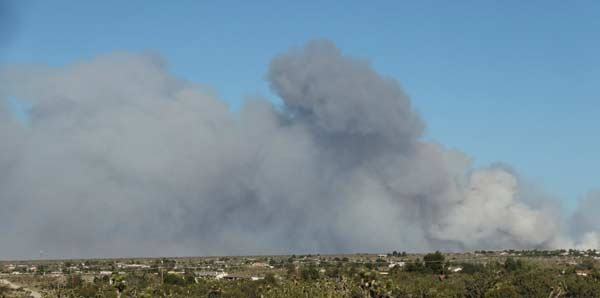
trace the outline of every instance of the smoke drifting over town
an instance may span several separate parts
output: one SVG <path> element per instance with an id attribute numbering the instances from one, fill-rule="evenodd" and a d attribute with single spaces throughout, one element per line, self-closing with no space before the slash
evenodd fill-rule
<path id="1" fill-rule="evenodd" d="M 50 257 L 67 257 L 252 254 L 257 253 L 391 251 L 460 250 L 506 248 L 598 247 L 595 233 L 600 227 L 600 220 L 588 213 L 600 204 L 600 196 L 592 194 L 585 200 L 577 226 L 542 191 L 525 182 L 507 166 L 499 164 L 473 169 L 469 156 L 421 138 L 426 125 L 397 81 L 376 73 L 367 61 L 346 56 L 331 43 L 320 39 L 273 58 L 267 76 L 271 89 L 283 99 L 282 108 L 263 100 L 249 101 L 236 113 L 204 87 L 169 74 L 166 61 L 151 54 L 116 53 L 60 67 L 25 65 L 5 67 L 0 74 L 0 96 L 26 100 L 31 106 L 27 119 L 18 119 L 4 107 L 0 108 L 0 231 L 3 239 L 1 257 L 32 257 L 41 249 Z"/>

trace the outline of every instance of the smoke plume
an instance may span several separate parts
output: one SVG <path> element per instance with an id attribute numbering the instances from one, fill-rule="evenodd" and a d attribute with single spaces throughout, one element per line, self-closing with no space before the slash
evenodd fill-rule
<path id="1" fill-rule="evenodd" d="M 317 252 L 321 253 L 404 250 L 410 251 L 512 248 L 542 248 L 577 244 L 566 233 L 565 221 L 547 199 L 528 196 L 535 192 L 504 164 L 475 169 L 467 155 L 421 139 L 425 125 L 397 80 L 376 73 L 367 61 L 345 56 L 331 43 L 321 39 L 273 58 L 267 76 L 272 89 L 284 101 L 281 109 L 264 100 L 249 101 L 236 114 L 204 87 L 171 75 L 164 60 L 156 55 L 116 53 L 60 67 L 25 65 L 5 67 L 0 73 L 0 97 L 16 97 L 31 104 L 26 125 L 20 124 L 9 112 L 0 109 L 0 230 L 3 238 L 1 257 L 30 257 L 43 249 L 49 257 L 68 257 L 255 254 Z M 588 226 L 597 231 L 597 223 Z"/>

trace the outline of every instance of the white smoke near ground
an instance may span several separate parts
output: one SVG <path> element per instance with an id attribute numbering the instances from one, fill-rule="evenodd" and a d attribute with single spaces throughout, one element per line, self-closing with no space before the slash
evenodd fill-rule
<path id="1" fill-rule="evenodd" d="M 578 246 L 573 239 L 598 247 L 595 223 L 574 238 L 566 236 L 566 222 L 544 196 L 534 192 L 509 167 L 498 165 L 473 170 L 469 156 L 421 139 L 425 124 L 396 80 L 376 73 L 366 61 L 345 56 L 329 41 L 315 41 L 273 59 L 266 79 L 285 104 L 280 109 L 263 100 L 252 100 L 234 113 L 207 88 L 169 74 L 166 62 L 156 55 L 116 53 L 60 67 L 25 65 L 5 67 L 0 74 L 0 96 L 23 99 L 32 105 L 27 125 L 21 125 L 6 111 L 0 110 L 0 232 L 3 240 L 0 257 L 30 257 L 43 249 L 50 257 L 83 257 L 300 253 L 317 253 L 405 250 L 410 251 L 556 247 L 561 245 Z"/>
<path id="2" fill-rule="evenodd" d="M 581 239 L 579 243 L 571 244 L 574 246 L 581 249 L 596 248 L 600 248 L 600 218 L 598 215 L 598 211 L 600 207 L 600 190 L 595 190 L 588 193 L 581 198 L 576 210 L 570 219 L 570 234 L 575 235 L 576 238 Z"/>
<path id="3" fill-rule="evenodd" d="M 551 240 L 556 235 L 558 228 L 554 215 L 548 210 L 534 209 L 519 199 L 519 182 L 513 174 L 502 168 L 479 169 L 470 175 L 466 184 L 462 189 L 463 194 L 461 202 L 448 210 L 436 233 L 437 238 L 449 240 L 457 240 L 469 247 L 479 247 L 487 244 L 493 247 L 520 247 L 537 246 Z"/>

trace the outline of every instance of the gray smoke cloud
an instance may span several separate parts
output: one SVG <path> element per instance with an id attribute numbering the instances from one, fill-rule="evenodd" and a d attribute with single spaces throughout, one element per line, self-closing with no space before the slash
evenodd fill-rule
<path id="1" fill-rule="evenodd" d="M 280 109 L 263 100 L 252 100 L 234 113 L 207 88 L 169 74 L 166 61 L 153 54 L 115 53 L 61 67 L 22 65 L 6 67 L 0 72 L 0 97 L 16 97 L 32 104 L 27 125 L 21 125 L 7 110 L 0 111 L 0 232 L 3 236 L 1 258 L 30 257 L 43 249 L 49 257 L 82 257 L 251 254 L 410 250 L 408 251 L 551 247 L 577 244 L 566 234 L 564 221 L 542 193 L 536 191 L 505 165 L 495 165 L 475 170 L 468 155 L 421 139 L 425 125 L 397 80 L 376 73 L 367 61 L 344 56 L 332 43 L 320 39 L 277 57 L 271 62 L 266 79 L 285 104 Z"/>
<path id="2" fill-rule="evenodd" d="M 600 219 L 597 215 L 596 210 L 600 210 L 600 190 L 596 190 L 587 194 L 583 197 L 581 199 L 577 209 L 573 216 L 574 223 L 573 227 L 577 229 L 573 232 L 580 233 L 585 232 L 591 230 L 596 231 L 600 231 Z"/>
<path id="3" fill-rule="evenodd" d="M 597 211 L 600 207 L 600 190 L 597 189 L 588 193 L 580 199 L 579 203 L 576 210 L 570 219 L 570 233 L 580 239 L 581 239 L 579 246 L 584 247 L 593 247 L 595 248 L 600 247 L 600 236 L 597 231 L 600 231 L 600 219 L 597 214 Z"/>

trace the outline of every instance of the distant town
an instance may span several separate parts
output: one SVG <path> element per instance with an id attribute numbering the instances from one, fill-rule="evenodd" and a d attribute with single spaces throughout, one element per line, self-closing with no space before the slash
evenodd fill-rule
<path id="1" fill-rule="evenodd" d="M 395 251 L 383 254 L 299 255 L 153 258 L 0 261 L 0 297 L 113 297 L 185 297 L 254 297 L 250 296 L 235 296 L 234 293 L 253 293 L 262 297 L 293 297 L 294 292 L 305 293 L 329 293 L 334 296 L 323 297 L 376 297 L 439 297 L 435 296 L 385 296 L 401 290 L 404 283 L 413 278 L 426 282 L 428 289 L 444 286 L 437 293 L 456 287 L 453 291 L 469 290 L 468 282 L 475 277 L 480 280 L 486 276 L 512 275 L 536 272 L 545 277 L 548 273 L 564 285 L 571 280 L 598 288 L 597 283 L 600 254 L 597 250 L 516 250 L 418 254 Z M 555 295 L 543 297 L 562 297 L 570 289 L 552 286 L 546 289 Z M 416 284 L 412 282 L 406 291 L 418 291 Z M 518 286 L 510 289 L 518 291 Z"/>

